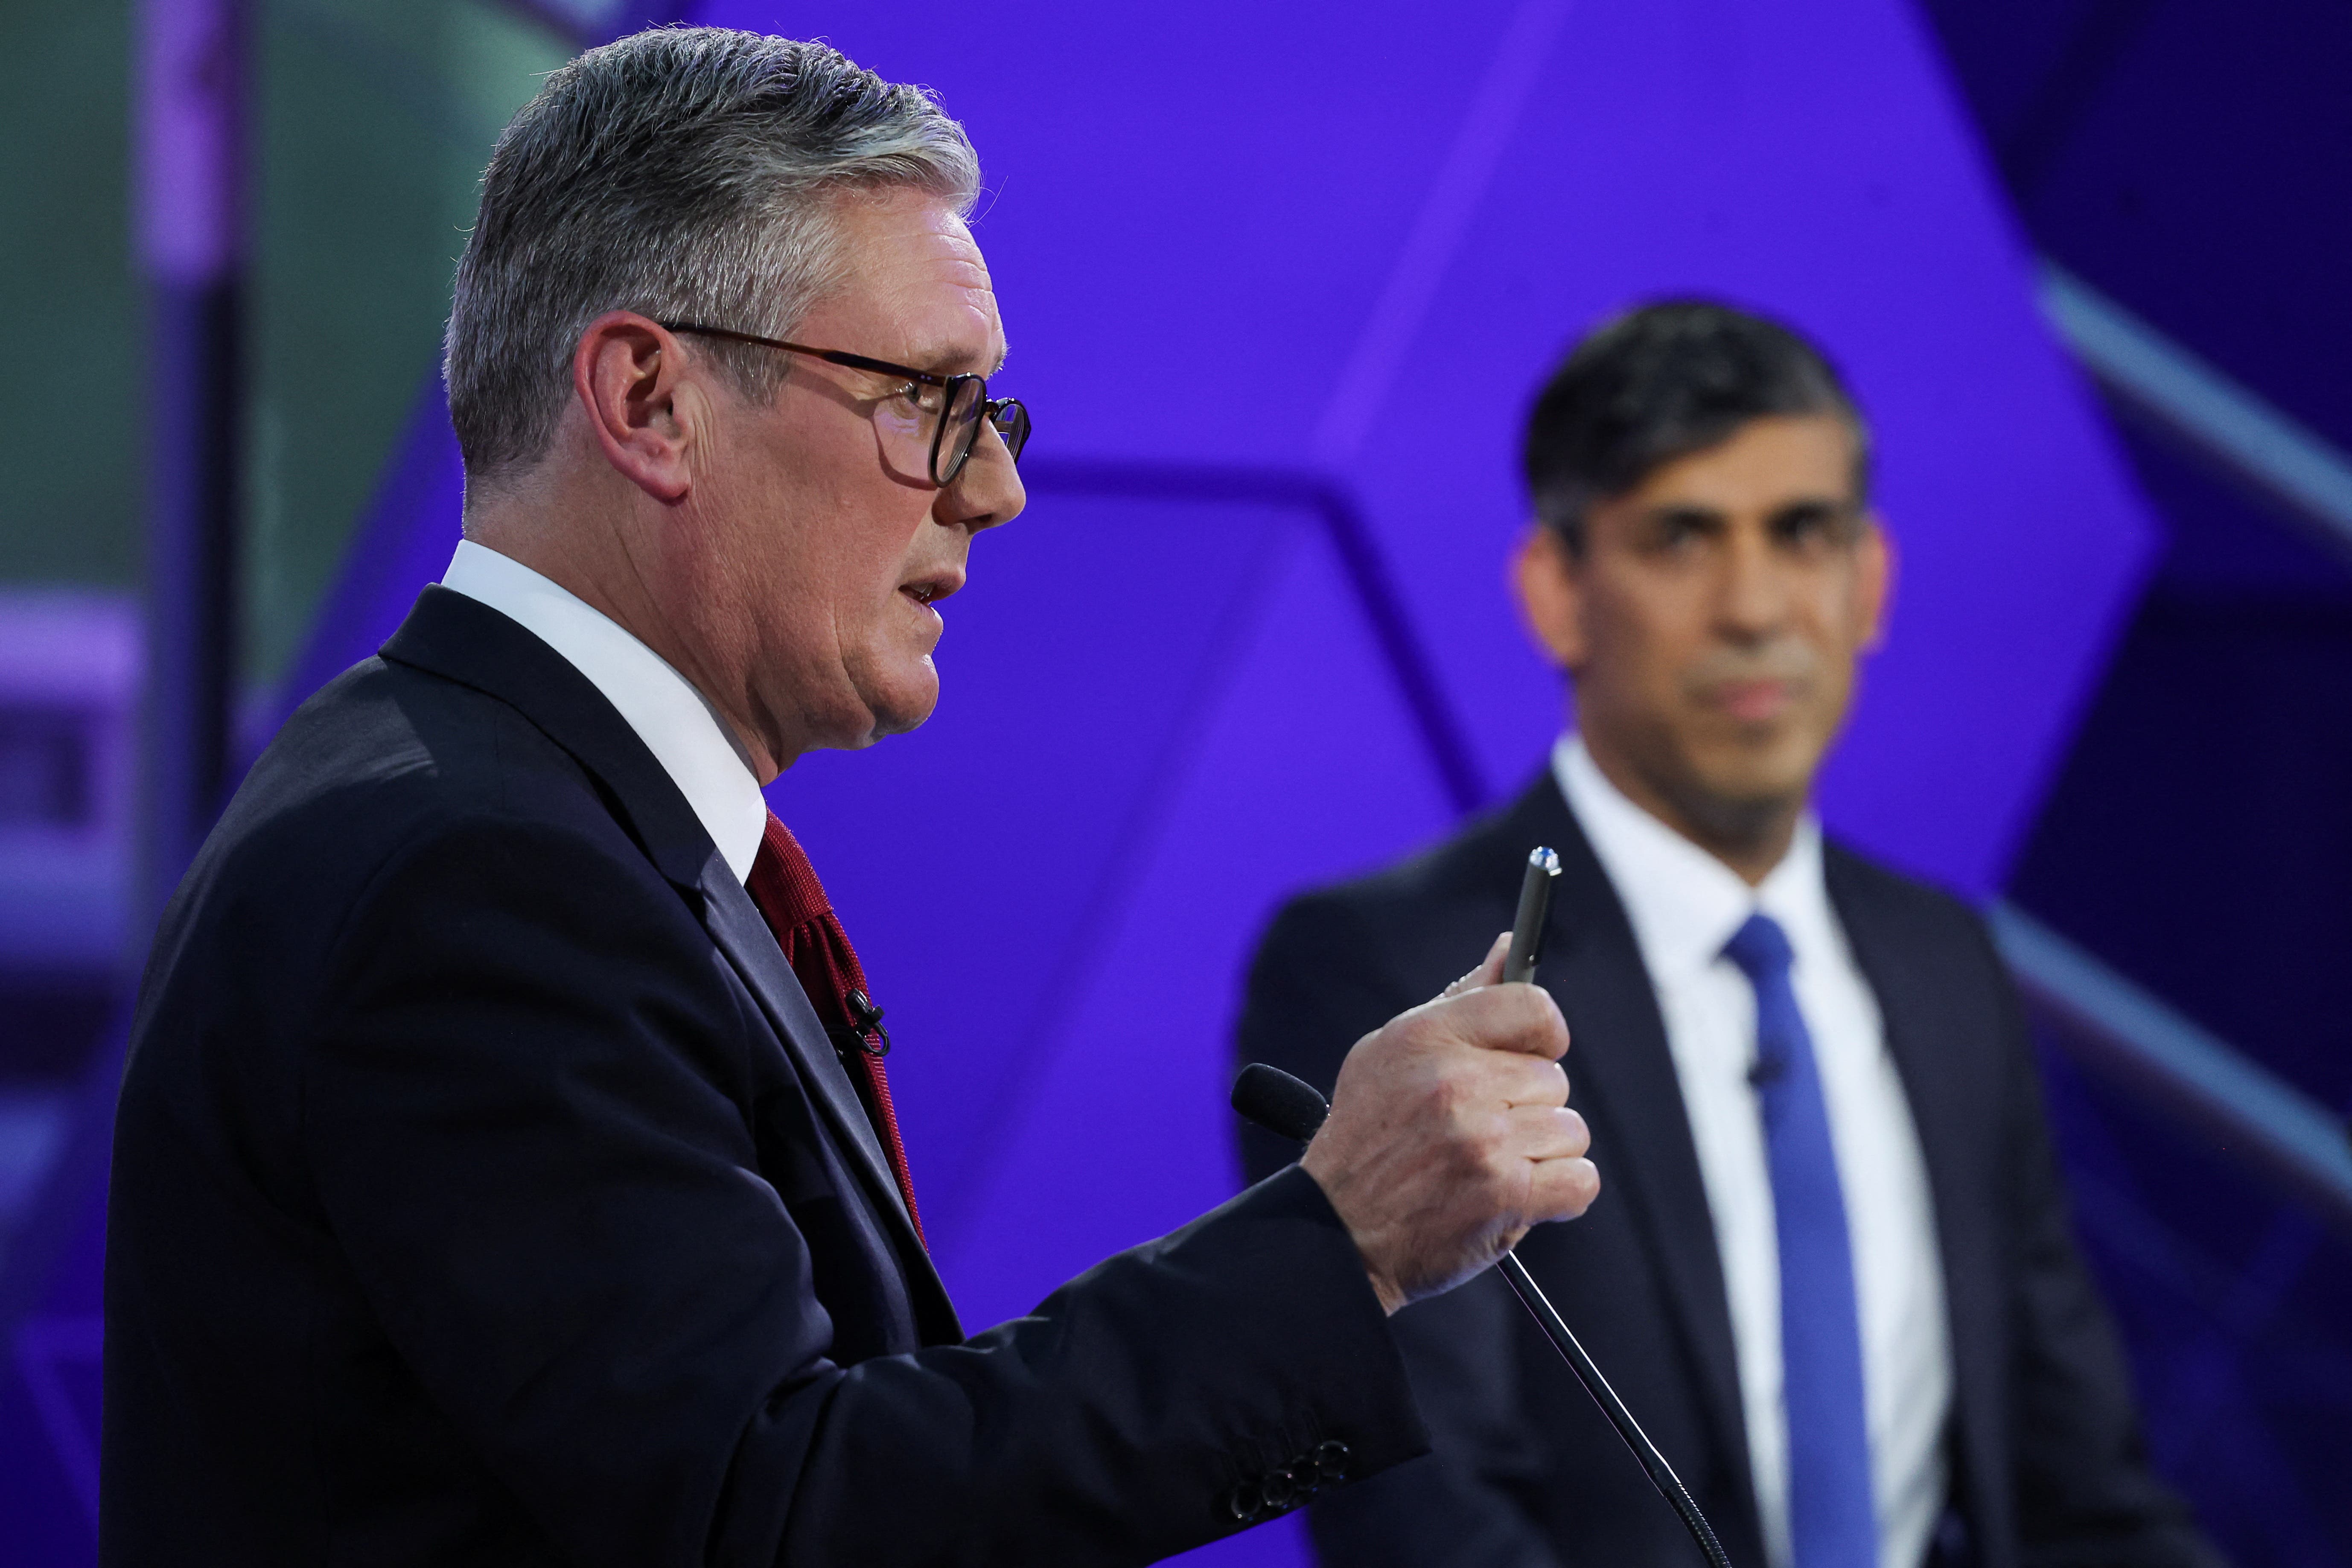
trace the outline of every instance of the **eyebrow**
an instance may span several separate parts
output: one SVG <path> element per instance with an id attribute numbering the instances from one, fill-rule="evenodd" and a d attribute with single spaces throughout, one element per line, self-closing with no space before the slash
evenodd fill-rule
<path id="1" fill-rule="evenodd" d="M 1763 514 L 1768 520 L 1800 513 L 1822 512 L 1837 513 L 1861 510 L 1864 503 L 1853 498 L 1834 498 L 1816 495 L 1792 497 L 1769 506 Z M 1727 509 L 1710 502 L 1690 501 L 1662 501 L 1643 509 L 1643 516 L 1659 520 L 1677 518 L 1722 520 L 1731 515 Z"/>
<path id="2" fill-rule="evenodd" d="M 967 373 L 956 368 L 973 363 L 971 356 L 959 348 L 940 345 L 928 347 L 910 354 L 904 363 L 941 376 Z M 993 366 L 979 374 L 992 377 L 1001 372 L 1009 352 L 1009 345 L 999 354 Z"/>

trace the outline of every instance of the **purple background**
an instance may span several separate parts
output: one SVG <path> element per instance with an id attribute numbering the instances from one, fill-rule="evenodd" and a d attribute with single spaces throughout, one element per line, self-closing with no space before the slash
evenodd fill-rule
<path id="1" fill-rule="evenodd" d="M 1823 792 L 1832 826 L 1896 862 L 1979 897 L 1997 889 L 2150 553 L 2154 533 L 2085 393 L 2032 308 L 2026 257 L 1916 16 L 1894 0 L 1462 2 L 1431 32 L 1427 6 L 1031 4 L 950 27 L 935 8 L 716 4 L 703 19 L 825 37 L 887 76 L 929 83 L 972 132 L 989 177 L 977 231 L 995 269 L 1013 351 L 1003 382 L 1038 415 L 1030 514 L 977 546 L 971 586 L 948 607 L 940 716 L 869 754 L 811 758 L 770 792 L 831 887 L 894 1025 L 893 1079 L 942 1268 L 972 1324 L 1020 1310 L 1097 1257 L 1175 1225 L 1233 1190 L 1227 1046 L 1240 969 L 1258 926 L 1286 891 L 1393 858 L 1530 774 L 1561 721 L 1559 682 L 1527 648 L 1503 592 L 1503 559 L 1524 517 L 1512 454 L 1525 401 L 1566 342 L 1613 308 L 1666 291 L 1706 289 L 1778 312 L 1821 339 L 1850 372 L 1878 430 L 1884 509 L 1903 556 L 1893 631 Z M 293 694 L 367 650 L 446 561 L 457 526 L 454 458 L 432 388 Z M 92 1239 L 86 1226 L 18 1353 L 27 1399 L 0 1400 L 0 1423 L 37 1426 L 58 1470 L 16 1480 L 71 1515 L 88 1485 Z M 1228 1562 L 1296 1562 L 1297 1530 L 1286 1523 L 1216 1549 Z"/>
<path id="2" fill-rule="evenodd" d="M 1004 379 L 1038 410 L 1038 453 L 1115 463 L 1259 464 L 1325 477 L 1360 513 L 1486 792 L 1517 787 L 1559 724 L 1558 682 L 1528 650 L 1502 591 L 1502 559 L 1524 516 L 1511 458 L 1525 398 L 1565 342 L 1611 308 L 1675 289 L 1723 292 L 1785 315 L 1820 337 L 1849 369 L 1879 428 L 1883 504 L 1904 555 L 1894 631 L 1824 793 L 1832 825 L 1875 851 L 1978 896 L 1994 889 L 2152 538 L 2108 441 L 2032 307 L 2023 258 L 1911 13 L 1891 4 L 1559 5 L 1454 6 L 1441 47 L 1360 7 L 1199 8 L 1151 17 L 1083 6 L 1034 8 L 984 36 L 947 37 L 874 14 L 718 5 L 712 19 L 820 31 L 858 59 L 936 87 L 981 146 L 991 186 L 977 230 L 996 270 L 1013 351 Z M 1413 724 L 1327 536 L 1276 510 L 1066 494 L 1045 466 L 1029 516 L 976 547 L 972 584 L 949 609 L 940 718 L 869 755 L 811 759 L 771 792 L 816 856 L 900 1029 L 895 1077 L 950 1279 L 977 1321 L 1018 1309 L 1097 1255 L 1180 1219 L 1229 1187 L 1225 1044 L 1246 944 L 1284 890 L 1381 861 L 1442 831 L 1454 815 L 1437 733 Z M 935 853 L 952 868 L 919 888 L 910 868 Z"/>

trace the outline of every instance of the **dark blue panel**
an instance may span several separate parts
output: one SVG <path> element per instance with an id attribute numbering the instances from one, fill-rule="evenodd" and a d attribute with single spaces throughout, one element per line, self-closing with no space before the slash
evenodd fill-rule
<path id="1" fill-rule="evenodd" d="M 2086 1254 L 2104 1288 L 2133 1360 L 2154 1460 L 2240 1563 L 2315 1568 L 2352 1562 L 2352 1517 L 2344 1510 L 2342 1480 L 2352 1469 L 2352 1354 L 2343 1327 L 2352 1317 L 2352 1257 L 2308 1215 L 2277 1202 L 2269 1189 L 2221 1152 L 2183 1145 L 2172 1128 L 2081 1077 L 2061 1053 L 2046 1055 L 2052 1106 Z"/>
<path id="2" fill-rule="evenodd" d="M 2352 445 L 2352 387 L 2339 369 L 2352 355 L 2352 316 L 2341 279 L 2352 237 L 2352 207 L 2341 198 L 2346 170 L 2352 167 L 2352 10 L 2332 0 L 2171 0 L 2061 5 L 1961 0 L 1936 10 L 1984 12 L 1976 32 L 1946 27 L 1965 48 L 1957 60 L 1972 83 L 2040 63 L 2032 86 L 1990 85 L 1979 100 L 2000 117 L 1987 123 L 2039 246 L 2340 445 Z"/>

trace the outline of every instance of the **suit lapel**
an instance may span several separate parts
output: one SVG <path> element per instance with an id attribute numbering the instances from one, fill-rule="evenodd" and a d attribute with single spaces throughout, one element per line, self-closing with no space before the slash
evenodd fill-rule
<path id="1" fill-rule="evenodd" d="M 1609 1190 L 1623 1201 L 1659 1268 L 1695 1369 L 1700 1398 L 1742 1498 L 1752 1498 L 1744 1416 L 1726 1286 L 1701 1173 L 1655 994 L 1622 905 L 1549 773 L 1512 812 L 1525 849 L 1544 842 L 1556 848 L 1562 863 L 1538 977 L 1558 1000 L 1570 1026 L 1572 1100 L 1595 1122 L 1595 1151 Z M 1622 1161 L 1610 1160 L 1612 1143 L 1629 1152 Z"/>
<path id="2" fill-rule="evenodd" d="M 523 715 L 605 786 L 615 815 L 667 881 L 691 890 L 714 847 L 677 786 L 635 731 L 588 678 L 539 637 L 501 612 L 436 584 L 424 589 L 407 618 L 380 649 L 382 656 L 492 696 Z"/>
<path id="3" fill-rule="evenodd" d="M 950 1338 L 961 1338 L 943 1286 L 919 1240 L 870 1123 L 817 1017 L 745 889 L 737 883 L 677 786 L 627 722 L 587 678 L 541 639 L 499 612 L 435 584 L 425 589 L 407 619 L 382 648 L 383 656 L 488 693 L 520 711 L 604 784 L 622 821 L 659 871 L 697 906 L 714 942 L 761 1005 L 802 1080 L 893 1239 L 919 1321 Z"/>
<path id="4" fill-rule="evenodd" d="M 1830 900 L 1856 963 L 1880 1009 L 1886 1045 L 1905 1092 L 1926 1167 L 1944 1283 L 1956 1421 L 1965 1441 L 1962 1481 L 1982 1470 L 1985 1457 L 2000 1452 L 1999 1428 L 2006 1417 L 1989 1403 L 1987 1391 L 2001 1385 L 2001 1302 L 1996 1283 L 2002 1277 L 1997 1221 L 1985 1208 L 1987 1150 L 1997 1147 L 1997 1110 L 1984 1100 L 1983 1043 L 1954 1025 L 1955 1012 L 1936 1003 L 1943 988 L 1915 961 L 1921 945 L 1908 938 L 1896 912 L 1874 899 L 1860 863 L 1834 844 L 1825 846 L 1824 872 Z"/>
<path id="5" fill-rule="evenodd" d="M 1959 1199 L 1962 1168 L 1969 1160 L 1965 1115 L 1955 1115 L 1972 1096 L 1967 1042 L 1947 1040 L 1948 1012 L 1932 1005 L 1933 990 L 1911 975 L 1900 939 L 1883 914 L 1866 907 L 1866 891 L 1858 886 L 1843 852 L 1828 846 L 1824 868 L 1830 899 L 1854 959 L 1880 1009 L 1887 1048 L 1895 1062 L 1910 1107 L 1932 1193 L 1941 1211 Z"/>
<path id="6" fill-rule="evenodd" d="M 881 1213 L 911 1277 L 945 1299 L 930 1259 L 915 1231 L 902 1194 L 864 1107 L 823 1026 L 756 906 L 722 861 L 714 853 L 700 882 L 706 924 L 718 946 L 764 1010 L 820 1112 L 848 1155 L 875 1207 Z"/>

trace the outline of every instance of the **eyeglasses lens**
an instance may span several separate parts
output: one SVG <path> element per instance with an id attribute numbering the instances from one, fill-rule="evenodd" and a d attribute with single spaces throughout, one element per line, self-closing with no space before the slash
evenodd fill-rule
<path id="1" fill-rule="evenodd" d="M 950 400 L 941 415 L 942 426 L 935 449 L 934 481 L 944 487 L 958 475 L 976 437 L 985 390 L 983 382 L 977 376 L 954 378 L 948 392 Z"/>
<path id="2" fill-rule="evenodd" d="M 1030 416 L 1024 405 L 1017 400 L 1006 399 L 995 404 L 991 413 L 991 421 L 1006 447 L 1008 455 L 1017 462 L 1030 433 L 1031 426 Z"/>

